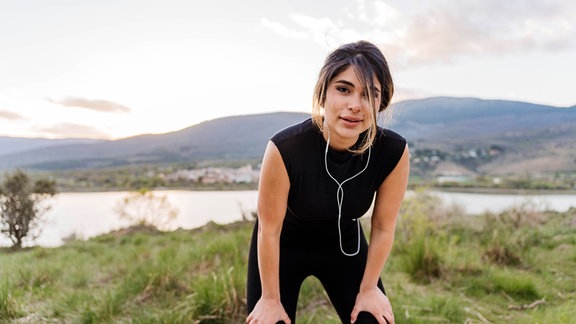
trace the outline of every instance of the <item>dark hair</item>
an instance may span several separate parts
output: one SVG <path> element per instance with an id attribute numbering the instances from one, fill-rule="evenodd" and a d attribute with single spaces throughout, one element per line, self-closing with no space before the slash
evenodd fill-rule
<path id="1" fill-rule="evenodd" d="M 362 86 L 368 95 L 370 106 L 373 107 L 375 101 L 372 91 L 367 89 L 373 89 L 374 81 L 374 75 L 381 85 L 380 94 L 381 102 L 378 109 L 372 109 L 370 116 L 372 120 L 372 125 L 367 131 L 367 135 L 359 148 L 353 152 L 361 153 L 368 149 L 372 144 L 376 135 L 377 125 L 377 113 L 382 112 L 387 109 L 389 105 L 394 92 L 394 87 L 390 71 L 386 60 L 380 49 L 370 42 L 364 41 L 353 42 L 339 47 L 328 55 L 320 72 L 315 88 L 313 98 L 313 106 L 312 117 L 315 124 L 324 132 L 323 120 L 321 110 L 325 103 L 326 99 L 326 94 L 329 83 L 339 74 L 349 67 L 352 66 L 356 75 L 360 81 Z"/>

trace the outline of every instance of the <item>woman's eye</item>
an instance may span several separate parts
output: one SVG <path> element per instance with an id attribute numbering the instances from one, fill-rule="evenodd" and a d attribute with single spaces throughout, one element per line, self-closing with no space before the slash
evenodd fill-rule
<path id="1" fill-rule="evenodd" d="M 379 94 L 378 92 L 374 92 L 372 95 L 374 100 L 377 100 L 379 98 Z M 366 98 L 368 97 L 367 92 L 363 92 L 362 95 L 362 96 Z"/>
<path id="2" fill-rule="evenodd" d="M 349 92 L 347 88 L 343 87 L 337 87 L 336 90 L 341 93 L 347 93 Z"/>

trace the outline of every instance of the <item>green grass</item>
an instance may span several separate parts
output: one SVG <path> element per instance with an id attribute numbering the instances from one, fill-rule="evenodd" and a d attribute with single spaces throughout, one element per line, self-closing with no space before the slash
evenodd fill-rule
<path id="1" fill-rule="evenodd" d="M 71 241 L 58 248 L 32 248 L 19 251 L 0 250 L 0 323 L 23 322 L 84 323 L 242 323 L 245 317 L 245 284 L 248 247 L 253 224 L 248 221 L 224 226 L 210 224 L 201 229 L 190 231 L 161 232 L 145 227 L 134 228 L 104 235 L 85 241 Z M 405 201 L 399 220 L 395 245 L 382 278 L 392 302 L 398 323 L 570 323 L 576 315 L 576 209 L 561 214 L 553 212 L 536 214 L 528 210 L 512 210 L 500 214 L 481 217 L 466 216 L 438 207 L 436 201 L 423 191 Z M 314 278 L 308 278 L 302 287 L 298 311 L 298 323 L 340 323 L 320 283 Z M 542 301 L 532 308 L 525 308 L 537 301 Z"/>

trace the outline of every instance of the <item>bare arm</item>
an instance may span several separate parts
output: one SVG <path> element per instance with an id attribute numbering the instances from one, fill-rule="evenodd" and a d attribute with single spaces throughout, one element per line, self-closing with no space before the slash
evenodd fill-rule
<path id="1" fill-rule="evenodd" d="M 280 300 L 279 273 L 279 255 L 280 235 L 287 206 L 287 199 L 290 186 L 289 178 L 280 153 L 274 143 L 269 142 L 265 152 L 262 164 L 260 176 L 257 209 L 258 207 L 258 259 L 262 290 L 262 296 L 247 319 L 247 323 L 261 323 L 276 322 L 282 320 L 286 323 L 290 323 L 290 320 L 285 312 Z"/>
<path id="2" fill-rule="evenodd" d="M 391 308 L 387 298 L 382 295 L 386 304 L 386 310 L 382 309 L 381 305 L 368 305 L 367 300 L 375 302 L 380 299 L 371 297 L 362 298 L 371 294 L 378 294 L 377 284 L 382 270 L 391 251 L 393 243 L 397 217 L 400 207 L 406 191 L 409 174 L 409 151 L 407 145 L 396 167 L 388 176 L 377 191 L 372 219 L 372 224 L 368 254 L 368 258 L 355 308 L 352 314 L 353 321 L 360 310 L 369 311 L 383 323 L 382 315 L 387 314 L 386 318 L 390 323 L 394 322 Z"/>
<path id="3" fill-rule="evenodd" d="M 367 264 L 362 282 L 362 286 L 366 286 L 375 287 L 388 257 L 391 251 L 394 238 L 397 216 L 406 191 L 409 173 L 409 155 L 407 146 L 399 162 L 393 171 L 380 186 L 377 193 L 372 218 L 372 223 Z"/>

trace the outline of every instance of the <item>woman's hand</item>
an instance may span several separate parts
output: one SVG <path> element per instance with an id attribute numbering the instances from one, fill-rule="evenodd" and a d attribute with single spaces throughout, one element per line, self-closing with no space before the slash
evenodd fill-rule
<path id="1" fill-rule="evenodd" d="M 279 300 L 273 299 L 267 299 L 261 298 L 256 304 L 254 309 L 248 316 L 245 323 L 252 324 L 275 324 L 280 321 L 282 321 L 286 324 L 291 324 L 291 321 L 284 309 L 282 305 Z"/>
<path id="2" fill-rule="evenodd" d="M 371 313 L 377 320 L 379 324 L 394 324 L 394 317 L 389 299 L 376 285 L 375 287 L 362 290 L 358 293 L 354 307 L 351 314 L 351 323 L 355 323 L 358 315 L 362 311 Z"/>

